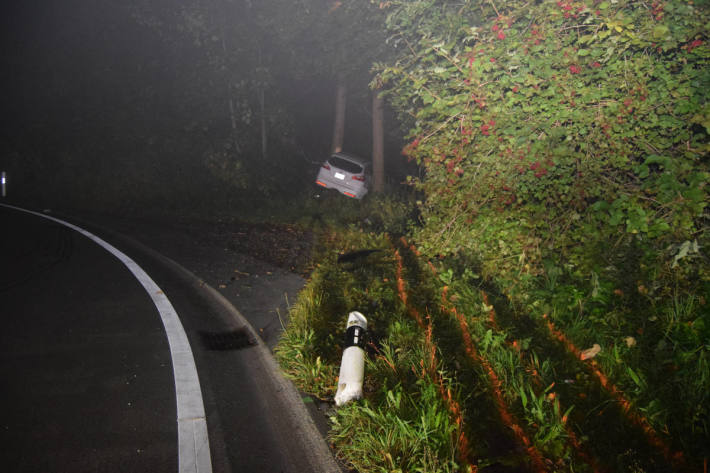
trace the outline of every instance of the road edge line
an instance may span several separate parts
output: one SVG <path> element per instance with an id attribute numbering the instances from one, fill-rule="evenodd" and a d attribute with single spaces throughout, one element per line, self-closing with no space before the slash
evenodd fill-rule
<path id="1" fill-rule="evenodd" d="M 255 350 L 264 372 L 268 377 L 268 381 L 273 387 L 274 395 L 281 398 L 281 403 L 286 409 L 290 423 L 299 426 L 300 436 L 296 436 L 302 441 L 301 451 L 312 468 L 309 473 L 343 473 L 343 469 L 337 463 L 330 448 L 321 434 L 303 401 L 300 394 L 292 382 L 283 376 L 282 372 L 271 351 L 253 326 L 226 297 L 202 279 L 176 261 L 162 254 L 132 237 L 93 223 L 85 223 L 98 228 L 103 232 L 115 238 L 121 239 L 143 252 L 149 257 L 161 262 L 186 279 L 197 289 L 202 291 L 228 314 L 232 317 L 232 321 L 249 332 L 249 339 L 256 343 L 248 349 Z M 72 218 L 80 220 L 77 216 Z"/>
<path id="2" fill-rule="evenodd" d="M 212 473 L 212 468 L 203 399 L 193 354 L 183 326 L 172 304 L 166 295 L 147 273 L 130 257 L 96 235 L 81 227 L 53 216 L 11 205 L 0 203 L 0 206 L 46 219 L 73 230 L 94 242 L 120 261 L 140 283 L 151 299 L 160 316 L 169 345 L 176 393 L 178 437 L 178 468 L 180 473 Z"/>

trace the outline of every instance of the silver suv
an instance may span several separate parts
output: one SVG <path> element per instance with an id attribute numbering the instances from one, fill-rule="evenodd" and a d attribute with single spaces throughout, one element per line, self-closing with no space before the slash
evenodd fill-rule
<path id="1" fill-rule="evenodd" d="M 342 152 L 336 152 L 328 160 L 323 163 L 320 169 L 316 180 L 316 184 L 325 188 L 334 189 L 351 198 L 360 199 L 366 195 L 369 189 L 371 181 L 370 163 L 362 158 Z"/>

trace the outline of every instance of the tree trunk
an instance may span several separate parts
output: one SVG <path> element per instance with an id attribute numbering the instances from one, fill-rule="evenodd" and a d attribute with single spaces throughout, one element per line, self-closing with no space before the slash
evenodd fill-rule
<path id="1" fill-rule="evenodd" d="M 260 133 L 261 137 L 261 159 L 266 160 L 268 156 L 267 151 L 267 146 L 268 142 L 267 137 L 267 121 L 265 105 L 265 99 L 266 79 L 265 70 L 263 64 L 263 53 L 260 43 L 257 47 L 258 59 L 258 74 L 256 79 L 257 95 L 259 106 Z"/>
<path id="2" fill-rule="evenodd" d="M 346 94 L 347 90 L 344 77 L 339 77 L 336 92 L 335 114 L 332 145 L 331 152 L 338 152 L 342 151 L 344 139 L 346 102 Z"/>
<path id="3" fill-rule="evenodd" d="M 262 159 L 266 160 L 268 156 L 267 151 L 267 125 L 265 107 L 265 89 L 262 83 L 259 90 L 260 115 L 261 125 L 261 145 Z"/>
<path id="4" fill-rule="evenodd" d="M 384 151 L 384 131 L 383 108 L 383 102 L 378 90 L 373 91 L 372 110 L 372 138 L 373 136 L 372 149 L 373 177 L 373 191 L 376 193 L 383 193 L 385 189 Z"/>
<path id="5" fill-rule="evenodd" d="M 231 132 L 232 142 L 237 153 L 242 153 L 237 139 L 237 124 L 236 113 L 233 94 L 232 93 L 232 87 L 228 74 L 226 80 L 226 90 L 230 116 L 231 124 Z M 219 24 L 221 40 L 221 44 L 224 64 L 228 64 L 228 51 L 225 37 L 226 35 L 224 21 L 220 21 Z M 227 18 L 226 13 L 222 18 Z"/>

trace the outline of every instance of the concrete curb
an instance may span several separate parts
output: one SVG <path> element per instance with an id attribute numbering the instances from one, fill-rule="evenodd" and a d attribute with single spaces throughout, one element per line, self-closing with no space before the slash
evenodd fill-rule
<path id="1" fill-rule="evenodd" d="M 283 433 L 297 451 L 306 458 L 307 462 L 311 467 L 310 472 L 317 473 L 342 473 L 343 471 L 338 465 L 330 449 L 315 424 L 298 391 L 292 382 L 284 377 L 273 355 L 251 324 L 223 295 L 193 273 L 172 259 L 163 255 L 133 238 L 72 216 L 72 221 L 81 221 L 83 225 L 99 229 L 102 233 L 124 242 L 163 264 L 179 275 L 230 316 L 232 321 L 249 332 L 249 338 L 254 341 L 254 346 L 248 349 L 255 351 L 262 373 L 268 378 L 265 379 L 273 394 L 278 400 L 281 419 L 292 431 Z"/>
<path id="2" fill-rule="evenodd" d="M 279 393 L 282 400 L 282 406 L 287 407 L 282 413 L 289 415 L 288 423 L 301 426 L 299 439 L 303 444 L 300 448 L 313 468 L 313 472 L 341 473 L 342 471 L 334 459 L 331 451 L 322 437 L 302 400 L 301 396 L 292 382 L 283 376 L 277 362 L 266 345 L 257 334 L 254 328 L 224 296 L 204 282 L 202 288 L 218 301 L 241 324 L 248 329 L 251 337 L 256 340 L 256 344 L 252 349 L 257 350 L 260 360 L 263 365 L 263 372 L 268 376 L 275 392 Z"/>

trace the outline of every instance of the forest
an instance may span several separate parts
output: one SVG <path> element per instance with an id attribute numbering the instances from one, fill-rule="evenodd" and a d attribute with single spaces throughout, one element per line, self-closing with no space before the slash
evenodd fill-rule
<path id="1" fill-rule="evenodd" d="M 369 1 L 297 0 L 290 2 L 239 0 L 129 1 L 108 5 L 74 0 L 40 10 L 31 2 L 16 8 L 8 18 L 25 20 L 33 29 L 4 28 L 5 94 L 0 152 L 16 196 L 38 206 L 98 207 L 107 212 L 215 213 L 246 219 L 286 219 L 317 232 L 312 275 L 292 308 L 291 319 L 275 354 L 299 388 L 327 402 L 333 399 L 342 345 L 342 315 L 360 309 L 369 319 L 365 398 L 330 413 L 330 442 L 342 462 L 359 472 L 513 471 L 628 472 L 706 471 L 710 449 L 710 285 L 708 187 L 710 172 L 710 5 L 707 0 L 403 0 Z M 372 157 L 372 103 L 384 100 L 385 188 L 357 202 L 338 195 L 319 196 L 313 182 L 318 167 L 336 145 L 365 157 Z M 370 250 L 347 264 L 337 257 L 362 249 Z M 338 139 L 336 113 L 344 114 L 344 130 Z"/>

